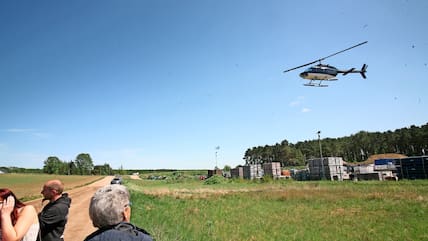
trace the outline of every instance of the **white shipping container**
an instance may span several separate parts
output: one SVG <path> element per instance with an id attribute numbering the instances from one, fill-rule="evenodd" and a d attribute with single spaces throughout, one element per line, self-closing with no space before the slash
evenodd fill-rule
<path id="1" fill-rule="evenodd" d="M 255 164 L 253 165 L 249 165 L 243 166 L 244 178 L 247 179 L 252 179 L 259 178 L 263 176 L 263 170 L 261 164 Z"/>

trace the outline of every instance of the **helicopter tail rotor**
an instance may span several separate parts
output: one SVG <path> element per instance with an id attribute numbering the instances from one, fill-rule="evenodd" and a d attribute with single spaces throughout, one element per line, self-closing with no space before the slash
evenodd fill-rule
<path id="1" fill-rule="evenodd" d="M 366 79 L 366 75 L 365 75 L 367 67 L 369 66 L 365 64 L 363 64 L 363 65 L 360 72 L 361 76 L 365 79 Z"/>

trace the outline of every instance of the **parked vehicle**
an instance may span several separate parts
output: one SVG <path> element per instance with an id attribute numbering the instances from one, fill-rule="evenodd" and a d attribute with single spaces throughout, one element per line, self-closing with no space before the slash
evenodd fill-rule
<path id="1" fill-rule="evenodd" d="M 122 179 L 120 177 L 116 177 L 111 180 L 111 184 L 122 184 Z"/>

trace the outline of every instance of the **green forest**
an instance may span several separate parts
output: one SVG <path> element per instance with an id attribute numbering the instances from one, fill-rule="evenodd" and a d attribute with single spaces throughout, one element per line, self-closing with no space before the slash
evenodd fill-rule
<path id="1" fill-rule="evenodd" d="M 319 158 L 322 152 L 322 156 L 332 156 L 341 157 L 348 162 L 358 162 L 365 161 L 370 155 L 390 153 L 397 153 L 409 156 L 416 156 L 425 155 L 426 150 L 428 153 L 428 123 L 419 127 L 414 125 L 393 131 L 379 132 L 373 132 L 361 131 L 350 136 L 338 138 L 327 138 L 308 141 L 302 141 L 295 144 L 290 143 L 286 140 L 274 145 L 268 145 L 255 147 L 247 149 L 244 157 L 246 164 L 259 164 L 269 162 L 281 162 L 281 166 L 300 166 L 305 165 L 305 160 L 313 158 Z"/>
<path id="2" fill-rule="evenodd" d="M 286 140 L 274 145 L 269 145 L 254 147 L 247 149 L 244 156 L 245 164 L 260 164 L 270 162 L 280 162 L 282 167 L 291 167 L 304 166 L 307 160 L 313 158 L 319 158 L 322 152 L 323 157 L 331 156 L 342 157 L 345 162 L 359 162 L 364 161 L 370 156 L 375 154 L 396 153 L 408 156 L 417 156 L 424 155 L 428 150 L 428 123 L 419 127 L 414 125 L 392 131 L 380 132 L 373 132 L 361 131 L 350 136 L 338 138 L 326 138 L 314 140 L 297 142 L 296 144 L 290 143 Z M 125 173 L 124 169 L 117 170 L 113 170 L 108 163 L 101 165 L 94 165 L 90 154 L 85 153 L 81 153 L 72 161 L 64 161 L 55 156 L 50 156 L 44 161 L 43 169 L 30 169 L 11 167 L 2 167 L 0 170 L 7 172 L 39 172 L 51 174 L 76 175 L 110 175 L 114 173 Z"/>

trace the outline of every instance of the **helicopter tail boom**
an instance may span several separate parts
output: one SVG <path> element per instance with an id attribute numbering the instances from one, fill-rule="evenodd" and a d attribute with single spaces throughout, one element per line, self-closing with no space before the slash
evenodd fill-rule
<path id="1" fill-rule="evenodd" d="M 355 69 L 356 68 L 352 68 L 348 70 L 343 72 L 343 75 L 346 75 L 353 72 Z"/>
<path id="2" fill-rule="evenodd" d="M 362 68 L 360 69 L 362 70 L 355 70 L 355 68 L 352 68 L 348 70 L 338 70 L 338 73 L 343 73 L 341 74 L 346 75 L 350 73 L 360 73 L 363 78 L 366 79 L 366 77 L 365 73 L 367 72 L 366 70 L 368 66 L 369 65 L 363 64 Z"/>

